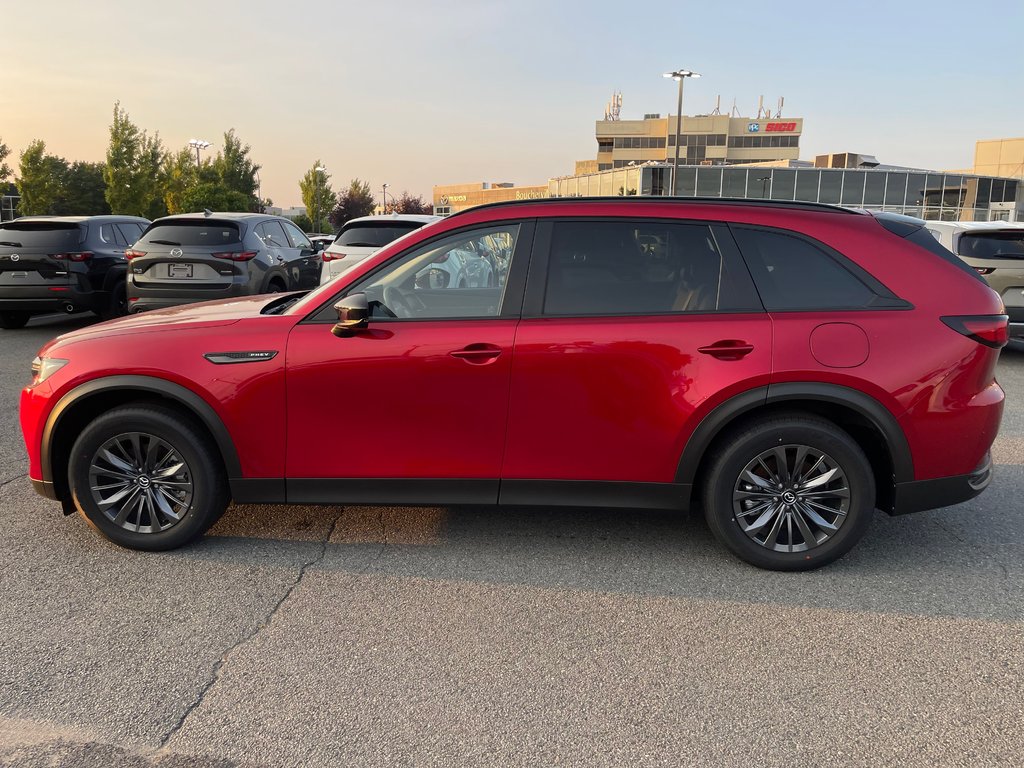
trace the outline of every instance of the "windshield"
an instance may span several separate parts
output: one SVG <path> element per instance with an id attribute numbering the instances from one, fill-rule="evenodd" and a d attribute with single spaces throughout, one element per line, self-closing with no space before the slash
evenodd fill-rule
<path id="1" fill-rule="evenodd" d="M 239 228 L 236 223 L 212 220 L 179 220 L 152 224 L 137 244 L 177 246 L 205 246 L 214 247 L 224 245 L 236 244 L 240 242 Z"/>
<path id="2" fill-rule="evenodd" d="M 958 254 L 966 257 L 979 259 L 996 258 L 1009 258 L 1024 259 L 1024 230 L 961 235 L 957 247 Z"/>
<path id="3" fill-rule="evenodd" d="M 0 248 L 45 248 L 57 251 L 71 250 L 77 247 L 80 241 L 80 229 L 77 223 L 28 221 L 24 222 L 8 222 L 0 226 Z"/>
<path id="4" fill-rule="evenodd" d="M 399 237 L 423 226 L 424 222 L 396 221 L 390 222 L 353 222 L 345 226 L 335 241 L 335 245 L 357 247 L 372 247 L 379 248 L 390 243 Z"/>

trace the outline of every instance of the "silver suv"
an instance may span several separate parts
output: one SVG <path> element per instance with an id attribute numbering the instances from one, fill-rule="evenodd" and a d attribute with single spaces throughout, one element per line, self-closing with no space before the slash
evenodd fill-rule
<path id="1" fill-rule="evenodd" d="M 1024 222 L 954 222 L 926 221 L 926 227 L 940 243 L 976 270 L 1001 297 L 1010 320 L 1010 335 L 1016 339 L 1024 339 Z"/>

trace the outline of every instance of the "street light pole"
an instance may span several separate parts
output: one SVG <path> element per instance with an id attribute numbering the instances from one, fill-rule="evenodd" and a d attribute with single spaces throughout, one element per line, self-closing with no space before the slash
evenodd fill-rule
<path id="1" fill-rule="evenodd" d="M 382 211 L 382 215 L 387 213 L 386 209 L 387 203 L 386 197 L 387 195 L 387 189 L 389 185 L 388 183 L 384 183 L 382 187 L 383 204 Z"/>
<path id="2" fill-rule="evenodd" d="M 672 195 L 677 194 L 677 183 L 679 160 L 682 120 L 683 87 L 685 78 L 698 78 L 702 75 L 689 70 L 682 69 L 671 72 L 663 73 L 664 77 L 678 80 L 677 118 L 675 136 L 675 147 L 672 178 Z"/>
<path id="3" fill-rule="evenodd" d="M 201 165 L 200 155 L 200 149 L 207 149 L 213 145 L 211 143 L 203 140 L 196 139 L 192 139 L 188 142 L 188 146 L 194 148 L 196 152 L 197 169 Z"/>

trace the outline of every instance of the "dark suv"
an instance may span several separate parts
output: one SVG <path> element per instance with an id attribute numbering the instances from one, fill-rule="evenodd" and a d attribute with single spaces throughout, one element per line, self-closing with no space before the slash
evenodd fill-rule
<path id="1" fill-rule="evenodd" d="M 127 255 L 130 262 L 128 289 L 129 311 L 136 312 L 216 299 L 313 288 L 319 284 L 321 265 L 320 246 L 314 246 L 303 232 L 288 219 L 260 214 L 207 212 L 166 217 L 154 221 Z"/>
<path id="2" fill-rule="evenodd" d="M 44 217 L 21 217 L 0 225 L 0 327 L 11 329 L 24 327 L 32 314 L 57 311 L 74 312 L 89 309 L 105 319 L 126 313 L 125 279 L 127 264 L 124 250 L 136 241 L 150 221 L 146 219 L 128 216 Z"/>
<path id="3" fill-rule="evenodd" d="M 141 549 L 171 549 L 202 535 L 229 503 L 380 504 L 560 504 L 677 509 L 701 507 L 717 539 L 742 559 L 762 567 L 793 570 L 817 567 L 840 557 L 865 533 L 877 507 L 895 515 L 958 503 L 981 493 L 993 478 L 990 450 L 1002 416 L 1004 394 L 994 376 L 1000 350 L 1007 340 L 1007 317 L 997 293 L 911 219 L 801 203 L 631 198 L 529 201 L 471 208 L 396 240 L 326 285 L 303 296 L 255 297 L 142 314 L 60 336 L 40 350 L 35 379 L 22 393 L 21 418 L 35 488 L 80 513 L 113 542 Z M 489 242 L 508 247 L 508 267 L 488 286 L 422 278 L 459 253 L 480 252 Z"/>

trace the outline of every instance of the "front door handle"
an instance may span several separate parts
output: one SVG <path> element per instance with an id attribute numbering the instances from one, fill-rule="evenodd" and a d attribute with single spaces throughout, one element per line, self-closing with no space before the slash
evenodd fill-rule
<path id="1" fill-rule="evenodd" d="M 475 343 L 449 353 L 450 356 L 461 359 L 470 364 L 477 365 L 484 365 L 495 361 L 501 355 L 501 348 L 495 345 L 483 343 Z"/>
<path id="2" fill-rule="evenodd" d="M 718 341 L 712 344 L 698 348 L 698 352 L 712 356 L 718 359 L 734 361 L 740 359 L 753 351 L 755 347 L 745 341 L 728 339 Z"/>

